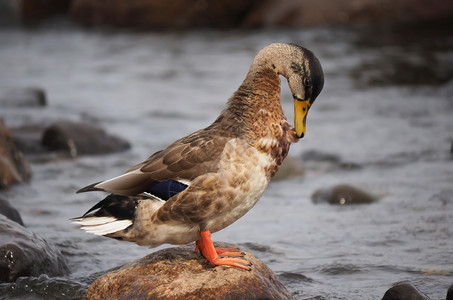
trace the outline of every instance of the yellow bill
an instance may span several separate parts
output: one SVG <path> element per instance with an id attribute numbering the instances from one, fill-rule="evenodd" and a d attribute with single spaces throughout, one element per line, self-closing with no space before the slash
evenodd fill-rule
<path id="1" fill-rule="evenodd" d="M 308 111 L 311 105 L 310 100 L 301 101 L 296 98 L 294 98 L 294 124 L 296 131 L 297 136 L 301 138 L 305 135 L 306 125 L 306 119 Z"/>

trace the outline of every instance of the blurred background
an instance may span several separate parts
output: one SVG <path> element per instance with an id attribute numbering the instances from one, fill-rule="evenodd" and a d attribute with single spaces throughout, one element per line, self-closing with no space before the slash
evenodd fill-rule
<path id="1" fill-rule="evenodd" d="M 293 42 L 312 50 L 321 61 L 326 77 L 325 87 L 310 111 L 307 121 L 307 136 L 291 148 L 290 155 L 260 201 L 248 214 L 226 229 L 213 235 L 214 240 L 236 243 L 248 249 L 269 266 L 296 299 L 380 299 L 391 286 L 400 282 L 408 282 L 433 299 L 444 299 L 453 277 L 453 1 L 392 0 L 265 0 L 224 1 L 98 0 L 0 0 L 0 212 L 8 218 L 0 218 L 0 264 L 0 299 L 80 299 L 91 282 L 103 273 L 157 250 L 95 236 L 74 228 L 69 219 L 81 215 L 104 196 L 99 193 L 75 194 L 78 189 L 94 182 L 114 177 L 182 136 L 209 125 L 223 108 L 226 101 L 242 82 L 255 55 L 262 48 L 272 42 Z M 293 119 L 291 95 L 283 78 L 282 83 L 282 105 L 291 124 Z"/>

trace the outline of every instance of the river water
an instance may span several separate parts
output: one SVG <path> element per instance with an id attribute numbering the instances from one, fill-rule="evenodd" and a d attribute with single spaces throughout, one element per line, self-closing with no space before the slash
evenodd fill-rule
<path id="1" fill-rule="evenodd" d="M 88 234 L 76 229 L 68 220 L 82 214 L 104 196 L 98 193 L 75 194 L 76 190 L 88 184 L 115 176 L 178 138 L 210 124 L 217 116 L 227 99 L 242 81 L 256 52 L 267 44 L 276 41 L 293 42 L 309 48 L 319 57 L 326 75 L 325 88 L 311 109 L 308 117 L 306 137 L 291 148 L 290 155 L 296 158 L 309 157 L 308 152 L 331 159 L 305 161 L 306 171 L 303 176 L 272 182 L 260 201 L 247 215 L 229 227 L 213 235 L 214 240 L 236 243 L 250 250 L 273 270 L 296 299 L 381 299 L 386 290 L 395 282 L 408 281 L 433 299 L 444 299 L 449 285 L 453 283 L 453 162 L 451 150 L 453 139 L 453 37 L 447 26 L 411 26 L 359 28 L 314 28 L 301 30 L 207 31 L 156 33 L 80 29 L 69 26 L 49 26 L 32 29 L 0 28 L 0 90 L 33 86 L 45 88 L 49 105 L 44 108 L 1 108 L 0 115 L 9 127 L 50 122 L 65 119 L 94 123 L 128 140 L 133 147 L 126 152 L 101 156 L 90 156 L 46 162 L 32 159 L 33 179 L 29 182 L 0 192 L 20 211 L 26 226 L 58 246 L 68 261 L 72 274 L 61 278 L 20 278 L 16 283 L 0 285 L 0 299 L 80 299 L 90 283 L 101 273 L 144 256 L 155 250 Z M 379 201 L 368 205 L 340 206 L 312 203 L 311 196 L 316 189 L 349 183 L 379 196 Z M 289 120 L 293 118 L 291 97 L 286 82 L 282 81 L 283 106 Z"/>

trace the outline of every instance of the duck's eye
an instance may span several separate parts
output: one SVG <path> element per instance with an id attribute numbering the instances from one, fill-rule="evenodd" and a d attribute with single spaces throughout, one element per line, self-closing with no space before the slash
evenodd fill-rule
<path id="1" fill-rule="evenodd" d="M 304 86 L 311 86 L 312 84 L 312 82 L 310 78 L 306 77 L 303 79 L 303 82 Z"/>

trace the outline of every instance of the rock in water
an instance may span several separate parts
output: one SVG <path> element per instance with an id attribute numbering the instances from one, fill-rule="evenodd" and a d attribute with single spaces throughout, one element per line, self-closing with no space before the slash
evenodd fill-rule
<path id="1" fill-rule="evenodd" d="M 31 88 L 18 89 L 10 90 L 0 96 L 0 106 L 11 107 L 29 107 L 27 108 L 36 107 L 41 107 L 46 106 L 47 102 L 46 94 L 44 90 L 40 88 L 36 88 L 30 87 Z"/>
<path id="2" fill-rule="evenodd" d="M 312 201 L 315 203 L 319 203 L 326 202 L 330 204 L 339 205 L 362 204 L 367 204 L 375 202 L 379 199 L 376 196 L 372 195 L 367 192 L 353 186 L 348 185 L 344 184 L 340 184 L 333 187 L 324 189 L 320 189 L 314 192 L 312 196 Z"/>
<path id="3" fill-rule="evenodd" d="M 67 121 L 56 121 L 44 131 L 41 142 L 46 147 L 50 150 L 56 151 L 58 150 L 68 152 L 73 157 L 84 154 L 101 154 L 119 152 L 131 148 L 128 142 L 116 136 L 109 135 L 102 129 L 93 125 L 82 123 L 78 123 Z"/>
<path id="4" fill-rule="evenodd" d="M 69 271 L 66 262 L 58 249 L 39 236 L 24 227 L 0 214 L 0 282 L 14 282 L 18 277 L 27 276 L 38 276 L 42 274 L 46 274 L 50 276 L 59 276 L 66 275 Z"/>
<path id="5" fill-rule="evenodd" d="M 105 274 L 97 279 L 89 288 L 85 296 L 86 300 L 105 299 L 213 299 L 219 300 L 226 299 L 294 299 L 277 279 L 274 273 L 262 262 L 250 253 L 241 249 L 241 252 L 245 254 L 245 259 L 252 263 L 252 271 L 247 271 L 233 267 L 221 266 L 213 267 L 207 264 L 202 256 L 194 252 L 194 246 L 181 246 L 162 250 L 128 264 L 117 270 Z M 214 243 L 216 247 L 238 248 L 238 246 L 224 243 Z"/>
<path id="6" fill-rule="evenodd" d="M 411 284 L 409 283 L 399 283 L 390 288 L 384 295 L 382 299 L 383 300 L 430 300 L 427 296 L 423 294 L 416 288 Z"/>

